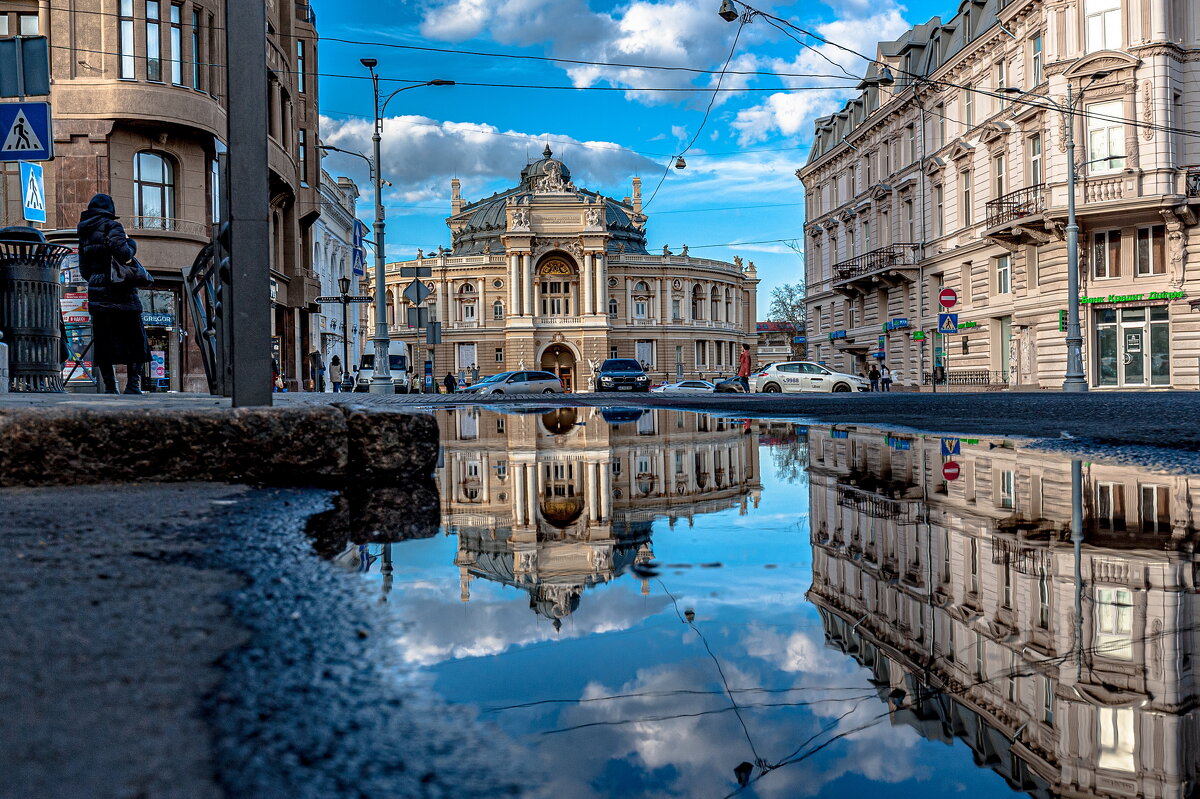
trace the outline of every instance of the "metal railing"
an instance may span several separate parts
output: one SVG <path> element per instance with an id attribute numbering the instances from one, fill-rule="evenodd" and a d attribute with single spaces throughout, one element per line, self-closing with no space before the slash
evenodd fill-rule
<path id="1" fill-rule="evenodd" d="M 1189 168 L 1186 174 L 1186 194 L 1190 197 L 1196 197 L 1200 196 L 1200 168 Z"/>
<path id="2" fill-rule="evenodd" d="M 836 281 L 847 280 L 868 274 L 900 264 L 906 264 L 911 245 L 901 245 L 897 244 L 879 248 L 850 259 L 834 264 L 833 269 Z"/>
<path id="3" fill-rule="evenodd" d="M 844 507 L 851 508 L 870 517 L 886 519 L 900 518 L 904 511 L 903 504 L 895 500 L 882 497 L 875 494 L 846 486 L 838 485 L 837 490 L 837 505 Z"/>
<path id="4" fill-rule="evenodd" d="M 939 385 L 1007 385 L 1009 381 L 1008 371 L 996 370 L 950 370 L 946 376 L 945 380 L 939 380 Z M 922 372 L 922 385 L 931 385 L 933 376 L 931 372 Z"/>
<path id="5" fill-rule="evenodd" d="M 210 237 L 210 227 L 205 223 L 160 216 L 134 216 L 123 218 L 126 228 L 131 230 L 172 232 L 201 237 Z"/>
<path id="6" fill-rule="evenodd" d="M 1043 213 L 1045 206 L 1045 184 L 1038 184 L 1008 193 L 997 199 L 989 201 L 985 204 L 986 226 L 990 228 L 1031 215 Z"/>

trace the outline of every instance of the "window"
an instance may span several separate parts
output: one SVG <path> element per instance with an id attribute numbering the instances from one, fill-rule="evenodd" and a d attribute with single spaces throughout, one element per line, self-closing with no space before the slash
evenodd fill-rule
<path id="1" fill-rule="evenodd" d="M 679 299 L 672 299 L 671 307 L 672 311 L 672 321 L 682 321 L 681 308 L 681 303 Z"/>
<path id="2" fill-rule="evenodd" d="M 172 163 L 164 156 L 152 151 L 143 151 L 136 154 L 134 161 L 134 195 L 135 215 L 138 219 L 138 227 L 152 229 L 169 229 L 174 215 L 174 179 Z"/>
<path id="3" fill-rule="evenodd" d="M 910 164 L 916 160 L 915 135 L 915 128 L 914 124 L 910 124 L 905 127 L 904 131 L 905 163 Z"/>
<path id="4" fill-rule="evenodd" d="M 944 233 L 944 190 L 942 184 L 934 184 L 932 188 L 933 202 L 933 233 L 934 237 L 941 237 Z"/>
<path id="5" fill-rule="evenodd" d="M 933 149 L 940 149 L 946 142 L 945 126 L 946 118 L 945 109 L 943 104 L 939 104 L 934 107 L 933 112 L 936 119 L 934 128 L 936 137 Z"/>
<path id="6" fill-rule="evenodd" d="M 1005 110 L 1008 106 L 1008 98 L 1004 95 L 1003 91 L 1007 86 L 1007 63 L 1003 60 L 999 60 L 995 66 L 995 92 L 1001 96 L 997 97 L 999 110 Z"/>
<path id="7" fill-rule="evenodd" d="M 981 633 L 976 633 L 975 638 L 975 675 L 981 681 L 986 680 L 986 672 L 985 649 L 984 638 Z"/>
<path id="8" fill-rule="evenodd" d="M 610 352 L 609 357 L 614 359 L 618 358 L 618 351 L 617 347 L 613 346 L 614 347 L 610 347 Z M 615 311 L 614 314 L 615 316 Z"/>
<path id="9" fill-rule="evenodd" d="M 917 240 L 915 233 L 913 207 L 913 201 L 910 199 L 905 199 L 902 204 L 903 222 L 907 237 L 907 242 L 916 242 Z"/>
<path id="10" fill-rule="evenodd" d="M 462 304 L 463 314 L 463 321 L 476 321 L 476 305 L 472 302 Z"/>
<path id="11" fill-rule="evenodd" d="M 307 137 L 307 130 L 301 127 L 298 131 L 297 143 L 298 157 L 298 163 L 300 175 L 300 181 L 302 186 L 308 186 Z"/>
<path id="12" fill-rule="evenodd" d="M 504 350 L 501 348 L 495 348 L 495 362 L 499 364 L 504 362 Z"/>
<path id="13" fill-rule="evenodd" d="M 1054 698 L 1055 694 L 1053 678 L 1042 675 L 1042 721 L 1048 725 L 1053 726 L 1054 720 Z"/>
<path id="14" fill-rule="evenodd" d="M 1000 478 L 999 507 L 1006 509 L 1013 509 L 1015 505 L 1015 471 L 1005 470 L 1000 473 Z"/>
<path id="15" fill-rule="evenodd" d="M 504 307 L 501 301 L 495 301 L 493 305 L 493 320 L 504 320 Z"/>
<path id="16" fill-rule="evenodd" d="M 610 317 L 616 317 L 618 314 L 618 304 L 616 298 L 610 298 L 608 305 L 608 313 Z"/>
<path id="17" fill-rule="evenodd" d="M 1143 532 L 1158 533 L 1169 533 L 1171 529 L 1170 502 L 1170 490 L 1168 486 L 1160 485 L 1141 485 L 1140 490 L 1141 498 L 1140 509 L 1141 528 Z"/>
<path id="18" fill-rule="evenodd" d="M 634 319 L 647 319 L 648 303 L 644 300 L 635 300 L 634 305 Z"/>
<path id="19" fill-rule="evenodd" d="M 1122 46 L 1121 25 L 1121 0 L 1085 0 L 1085 10 L 1086 50 L 1090 52 L 1106 49 L 1118 49 Z"/>
<path id="20" fill-rule="evenodd" d="M 1096 654 L 1105 657 L 1126 660 L 1132 659 L 1132 591 L 1121 588 L 1096 588 L 1095 609 L 1097 637 Z"/>
<path id="21" fill-rule="evenodd" d="M 1027 186 L 1036 186 L 1042 183 L 1043 178 L 1042 155 L 1042 140 L 1040 134 L 1036 134 L 1027 138 L 1027 149 L 1029 160 L 1029 172 Z"/>
<path id="22" fill-rule="evenodd" d="M 1038 615 L 1037 622 L 1039 628 L 1048 629 L 1049 619 L 1049 587 L 1048 576 L 1044 567 L 1039 570 L 1038 581 Z"/>
<path id="23" fill-rule="evenodd" d="M 707 352 L 708 354 L 708 342 L 703 340 L 699 340 L 695 342 L 695 362 L 698 368 L 707 367 L 708 363 Z"/>
<path id="24" fill-rule="evenodd" d="M 1137 255 L 1136 272 L 1138 276 L 1158 274 L 1165 274 L 1165 229 L 1162 225 L 1139 228 L 1137 232 Z"/>
<path id="25" fill-rule="evenodd" d="M 18 14 L 18 28 L 20 36 L 35 36 L 39 35 L 38 15 L 34 14 Z"/>
<path id="26" fill-rule="evenodd" d="M 541 281 L 541 316 L 548 316 L 571 315 L 571 282 L 561 281 Z"/>
<path id="27" fill-rule="evenodd" d="M 871 221 L 864 219 L 862 223 L 862 230 L 864 245 L 864 252 L 872 250 L 871 227 Z"/>
<path id="28" fill-rule="evenodd" d="M 1005 159 L 1003 154 L 998 154 L 992 158 L 993 188 L 993 199 L 998 199 L 1002 197 L 1006 194 L 1006 176 L 1005 172 L 1006 168 Z"/>
<path id="29" fill-rule="evenodd" d="M 963 100 L 963 123 L 968 129 L 974 126 L 974 94 L 972 85 L 965 85 L 962 92 Z"/>
<path id="30" fill-rule="evenodd" d="M 296 82 L 298 92 L 304 94 L 306 90 L 305 42 L 301 39 L 296 42 L 296 69 L 297 73 Z"/>
<path id="31" fill-rule="evenodd" d="M 1044 72 L 1043 39 L 1040 32 L 1030 40 L 1031 64 L 1030 74 L 1032 79 L 1031 88 L 1041 84 L 1044 79 Z"/>
<path id="32" fill-rule="evenodd" d="M 1093 234 L 1093 276 L 1098 279 L 1119 277 L 1121 273 L 1120 265 L 1121 235 L 1119 230 L 1097 232 Z"/>
<path id="33" fill-rule="evenodd" d="M 176 85 L 183 85 L 182 60 L 182 6 L 173 3 L 170 8 L 171 68 L 172 83 Z"/>
<path id="34" fill-rule="evenodd" d="M 1101 102 L 1087 105 L 1088 165 L 1089 173 L 1098 174 L 1117 171 L 1125 167 L 1125 135 L 1123 122 L 1123 100 Z"/>
<path id="35" fill-rule="evenodd" d="M 9 24 L 9 16 L 5 13 L 0 13 L 0 37 L 6 37 L 10 35 Z"/>
<path id="36" fill-rule="evenodd" d="M 972 208 L 971 185 L 972 176 L 970 170 L 964 170 L 960 175 L 960 206 L 959 210 L 961 223 L 961 226 L 965 227 L 972 224 Z"/>
<path id="37" fill-rule="evenodd" d="M 1097 709 L 1098 727 L 1098 764 L 1099 768 L 1132 773 L 1135 769 L 1134 749 L 1136 737 L 1133 708 L 1127 707 L 1119 708 L 1101 707 Z"/>
<path id="38" fill-rule="evenodd" d="M 191 17 L 191 50 L 192 72 L 192 89 L 202 90 L 201 69 L 201 41 L 200 37 L 201 15 L 198 10 L 193 10 Z"/>
<path id="39" fill-rule="evenodd" d="M 971 537 L 969 551 L 969 562 L 970 572 L 969 589 L 970 593 L 979 594 L 979 548 L 977 539 Z"/>
<path id="40" fill-rule="evenodd" d="M 119 26 L 120 36 L 120 66 L 119 75 L 121 79 L 135 80 L 135 56 L 133 6 L 133 0 L 120 0 L 119 12 L 120 16 Z"/>
<path id="41" fill-rule="evenodd" d="M 1124 495 L 1124 485 L 1119 483 L 1097 483 L 1097 521 L 1099 529 L 1111 531 L 1122 531 L 1126 530 Z"/>
<path id="42" fill-rule="evenodd" d="M 146 79 L 150 81 L 162 81 L 162 54 L 160 4 L 157 0 L 147 0 L 146 5 Z"/>
<path id="43" fill-rule="evenodd" d="M 996 294 L 1008 294 L 1012 292 L 1012 277 L 1011 260 L 1012 256 L 1008 253 L 995 258 L 996 270 Z M 1006 472 L 1006 474 L 1011 476 L 1012 472 Z M 1013 507 L 1010 505 L 1003 507 Z"/>

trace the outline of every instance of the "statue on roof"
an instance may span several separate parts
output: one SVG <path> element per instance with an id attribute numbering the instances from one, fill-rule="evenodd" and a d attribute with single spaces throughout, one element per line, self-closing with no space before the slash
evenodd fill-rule
<path id="1" fill-rule="evenodd" d="M 689 256 L 689 248 L 687 244 L 684 244 L 682 248 L 682 253 L 681 253 L 683 257 L 688 258 Z"/>

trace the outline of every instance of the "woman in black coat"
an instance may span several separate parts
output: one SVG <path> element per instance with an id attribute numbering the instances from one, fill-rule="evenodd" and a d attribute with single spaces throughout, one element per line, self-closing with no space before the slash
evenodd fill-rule
<path id="1" fill-rule="evenodd" d="M 129 280 L 113 285 L 110 278 L 112 262 L 127 263 L 133 259 L 136 252 L 136 242 L 128 238 L 115 213 L 115 206 L 111 197 L 105 194 L 96 194 L 82 214 L 77 227 L 80 272 L 88 282 L 88 299 L 94 336 L 93 362 L 103 381 L 105 393 L 118 394 L 115 370 L 116 363 L 126 365 L 128 378 L 124 394 L 142 394 L 141 383 L 144 366 L 150 359 L 147 337 L 142 322 L 142 307 L 137 290 L 140 285 L 147 285 L 145 272 L 142 280 Z"/>

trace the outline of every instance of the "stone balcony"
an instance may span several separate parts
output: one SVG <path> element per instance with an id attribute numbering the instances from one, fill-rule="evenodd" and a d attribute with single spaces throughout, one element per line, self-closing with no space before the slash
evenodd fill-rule
<path id="1" fill-rule="evenodd" d="M 985 236 L 1003 245 L 1013 247 L 1024 244 L 1043 244 L 1048 242 L 1052 236 L 1046 225 L 1045 211 L 1050 192 L 1046 184 L 1037 184 L 1010 192 L 985 204 Z"/>
<path id="2" fill-rule="evenodd" d="M 875 289 L 881 284 L 890 287 L 915 282 L 917 278 L 917 244 L 898 243 L 876 249 L 833 265 L 833 290 L 850 297 Z"/>

